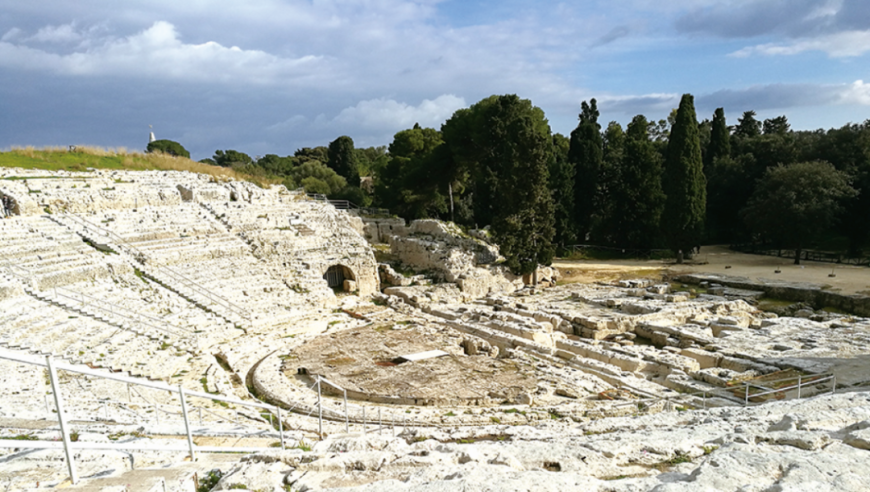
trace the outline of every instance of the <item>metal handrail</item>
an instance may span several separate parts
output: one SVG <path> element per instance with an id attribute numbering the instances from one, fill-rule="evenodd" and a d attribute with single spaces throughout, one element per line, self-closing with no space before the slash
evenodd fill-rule
<path id="1" fill-rule="evenodd" d="M 64 297 L 73 301 L 78 301 L 82 303 L 82 307 L 86 306 L 98 309 L 113 316 L 117 316 L 136 323 L 182 338 L 189 336 L 195 336 L 192 330 L 173 326 L 160 319 L 151 317 L 126 308 L 114 305 L 106 301 L 98 299 L 86 294 L 59 287 L 54 287 L 54 298 Z M 147 318 L 157 323 L 165 325 L 166 326 L 158 326 L 147 321 L 142 321 L 142 317 Z M 109 308 L 102 307 L 98 303 L 109 304 Z M 83 298 L 87 298 L 92 301 L 88 303 L 84 302 Z M 117 311 L 123 311 L 130 314 L 123 314 Z M 72 295 L 65 293 L 70 292 Z M 181 332 L 175 331 L 176 330 L 181 330 Z"/>
<path id="2" fill-rule="evenodd" d="M 249 402 L 198 391 L 188 390 L 180 385 L 176 387 L 167 384 L 136 379 L 55 361 L 49 356 L 41 360 L 34 357 L 0 349 L 0 359 L 47 368 L 57 411 L 57 417 L 64 443 L 57 443 L 42 441 L 15 441 L 20 448 L 60 448 L 64 449 L 72 483 L 78 483 L 78 476 L 74 461 L 75 456 L 72 451 L 76 449 L 134 449 L 141 445 L 94 443 L 72 443 L 70 437 L 64 404 L 57 375 L 58 369 L 90 376 L 142 386 L 178 394 L 179 396 L 187 441 L 187 446 L 180 449 L 188 451 L 191 461 L 195 461 L 195 452 L 239 450 L 241 448 L 211 447 L 196 446 L 193 442 L 193 438 L 188 411 L 187 397 L 196 397 L 226 402 L 236 405 L 252 407 L 276 412 L 278 416 L 278 432 L 282 449 L 286 449 L 281 408 L 273 405 Z M 0 439 L 0 447 L 11 447 L 10 441 Z M 170 446 L 160 446 L 154 450 L 179 450 Z M 259 452 L 262 448 L 255 448 Z"/>
<path id="3" fill-rule="evenodd" d="M 614 406 L 618 408 L 623 406 L 636 405 L 639 403 L 652 403 L 662 401 L 669 401 L 686 397 L 696 397 L 701 396 L 705 398 L 708 395 L 713 396 L 726 397 L 726 399 L 734 401 L 742 401 L 745 407 L 750 405 L 749 399 L 789 391 L 794 389 L 798 389 L 798 398 L 800 398 L 800 388 L 807 386 L 811 386 L 828 381 L 833 381 L 832 394 L 836 389 L 836 376 L 832 373 L 828 374 L 816 374 L 805 376 L 801 375 L 794 377 L 768 381 L 764 381 L 764 383 L 778 382 L 792 380 L 796 380 L 799 384 L 773 389 L 769 389 L 759 384 L 753 384 L 747 381 L 740 385 L 730 388 L 732 389 L 718 388 L 687 393 L 681 393 L 674 397 L 658 397 L 634 400 Z M 745 395 L 743 399 L 738 398 L 732 391 L 740 389 L 744 389 Z M 749 387 L 763 388 L 767 390 L 760 393 L 749 393 Z"/>
<path id="4" fill-rule="evenodd" d="M 165 265 L 153 265 L 158 272 L 168 272 L 168 276 L 185 284 L 193 290 L 214 303 L 224 307 L 251 323 L 251 315 L 244 309 L 219 295 L 212 292 L 207 288 L 169 267 Z M 64 214 L 63 216 L 75 222 L 86 229 L 91 227 L 103 235 L 116 241 L 119 246 L 123 246 L 142 258 L 147 258 L 146 254 L 134 246 L 128 241 L 114 232 L 92 223 L 80 217 L 70 214 Z"/>
<path id="5" fill-rule="evenodd" d="M 65 297 L 74 301 L 81 302 L 82 307 L 86 306 L 95 308 L 113 316 L 118 316 L 153 328 L 181 338 L 192 335 L 192 331 L 179 327 L 173 326 L 160 319 L 151 317 L 120 306 L 117 306 L 107 301 L 86 294 L 61 287 L 53 287 L 54 300 L 56 300 L 60 297 Z M 32 272 L 28 269 L 19 265 L 13 265 L 6 256 L 0 253 L 0 259 L 9 273 L 20 280 L 26 282 L 32 281 L 33 277 Z M 132 316 L 143 317 L 155 322 L 166 326 L 156 326 L 140 319 L 134 318 Z M 109 308 L 102 307 L 100 304 L 108 304 Z M 16 269 L 25 273 L 15 273 Z M 117 311 L 129 313 L 128 316 Z M 86 297 L 91 302 L 84 302 Z M 174 330 L 182 330 L 182 334 L 178 332 Z"/>

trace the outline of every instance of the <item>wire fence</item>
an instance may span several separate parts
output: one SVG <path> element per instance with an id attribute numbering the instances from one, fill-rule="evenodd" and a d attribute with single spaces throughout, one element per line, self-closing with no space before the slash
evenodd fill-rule
<path id="1" fill-rule="evenodd" d="M 573 245 L 565 246 L 565 250 L 570 254 L 583 253 L 597 253 L 613 257 L 638 258 L 674 258 L 675 256 L 672 250 L 668 249 L 651 249 L 629 248 L 584 244 Z M 692 251 L 685 252 L 686 258 L 691 258 Z"/>
<path id="2" fill-rule="evenodd" d="M 853 256 L 839 252 L 812 250 L 800 250 L 800 259 L 802 260 L 860 266 L 870 266 L 870 256 L 861 255 Z M 745 253 L 772 256 L 780 257 L 786 259 L 795 259 L 798 253 L 795 249 L 791 249 L 775 248 L 768 244 L 749 243 L 731 244 L 730 249 Z"/>

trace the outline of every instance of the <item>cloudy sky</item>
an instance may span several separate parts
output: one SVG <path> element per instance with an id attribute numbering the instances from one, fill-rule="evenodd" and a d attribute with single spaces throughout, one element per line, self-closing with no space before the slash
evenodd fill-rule
<path id="1" fill-rule="evenodd" d="M 567 135 L 575 125 L 581 101 L 597 97 L 603 120 L 625 123 L 640 112 L 655 120 L 665 117 L 684 92 L 694 93 L 700 119 L 722 105 L 731 124 L 744 110 L 756 110 L 762 118 L 786 114 L 795 129 L 829 128 L 870 119 L 870 2 L 864 0 L 591 0 L 568 2 L 513 0 L 90 0 L 86 1 L 0 0 L 0 150 L 15 145 L 53 145 L 86 144 L 143 149 L 152 124 L 157 137 L 179 141 L 198 159 L 211 156 L 215 149 L 236 149 L 252 155 L 290 154 L 299 147 L 323 145 L 341 135 L 350 135 L 359 146 L 387 145 L 395 132 L 418 123 L 436 128 L 456 110 L 493 94 L 516 93 L 544 109 L 554 130 Z"/>

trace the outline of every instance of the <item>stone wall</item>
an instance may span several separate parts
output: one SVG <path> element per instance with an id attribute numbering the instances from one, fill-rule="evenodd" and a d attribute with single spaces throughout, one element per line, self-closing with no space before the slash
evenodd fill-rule
<path id="1" fill-rule="evenodd" d="M 388 243 L 390 236 L 404 236 L 408 234 L 408 228 L 405 223 L 404 219 L 398 218 L 377 219 L 373 218 L 362 218 L 363 226 L 363 235 L 371 244 Z"/>
<path id="2" fill-rule="evenodd" d="M 862 295 L 849 295 L 823 290 L 821 286 L 812 284 L 783 282 L 764 279 L 758 279 L 754 281 L 744 277 L 707 274 L 688 274 L 674 277 L 678 281 L 687 283 L 698 284 L 702 282 L 716 283 L 734 288 L 761 291 L 773 298 L 797 302 L 806 302 L 817 308 L 830 307 L 861 316 L 870 316 L 870 297 Z"/>

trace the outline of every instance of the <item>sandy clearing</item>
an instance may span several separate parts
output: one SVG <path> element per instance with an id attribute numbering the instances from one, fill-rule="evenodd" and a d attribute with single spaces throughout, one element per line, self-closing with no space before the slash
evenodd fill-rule
<path id="1" fill-rule="evenodd" d="M 606 281 L 626 278 L 649 277 L 660 278 L 664 274 L 691 273 L 714 273 L 747 277 L 754 280 L 760 278 L 819 284 L 825 286 L 832 291 L 848 294 L 860 293 L 870 296 L 870 268 L 819 262 L 805 261 L 799 266 L 793 264 L 793 260 L 769 256 L 745 254 L 733 251 L 724 246 L 704 246 L 694 260 L 678 266 L 671 260 L 647 260 L 575 261 L 559 259 L 554 260 L 553 266 L 558 268 L 563 276 L 563 282 L 583 282 Z M 776 269 L 782 270 L 779 274 L 774 273 Z M 829 277 L 833 269 L 835 277 Z"/>

